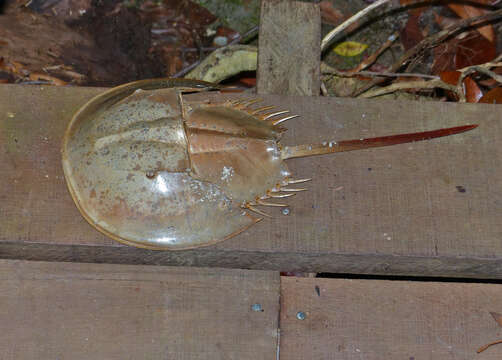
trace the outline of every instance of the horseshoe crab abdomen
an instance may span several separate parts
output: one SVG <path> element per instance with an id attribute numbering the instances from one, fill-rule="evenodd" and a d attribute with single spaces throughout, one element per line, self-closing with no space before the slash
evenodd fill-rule
<path id="1" fill-rule="evenodd" d="M 248 201 L 252 201 L 266 194 L 267 190 L 274 188 L 277 183 L 281 183 L 290 174 L 285 164 L 282 160 L 278 142 L 280 134 L 277 129 L 251 115 L 246 112 L 233 108 L 229 103 L 223 104 L 202 105 L 186 113 L 186 125 L 192 174 L 195 178 L 219 185 L 234 201 L 238 201 L 242 204 Z"/>

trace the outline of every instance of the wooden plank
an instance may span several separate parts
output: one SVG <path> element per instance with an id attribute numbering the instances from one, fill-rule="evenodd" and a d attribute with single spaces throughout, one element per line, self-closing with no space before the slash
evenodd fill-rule
<path id="1" fill-rule="evenodd" d="M 279 277 L 276 273 L 253 271 L 97 264 L 44 263 L 1 260 L 0 265 L 0 346 L 3 359 L 245 359 L 275 359 L 277 350 L 277 333 Z M 252 304 L 260 304 L 263 311 L 253 311 Z"/>
<path id="2" fill-rule="evenodd" d="M 431 141 L 321 157 L 289 160 L 288 165 L 296 177 L 314 177 L 306 186 L 310 190 L 288 199 L 290 214 L 284 217 L 278 209 L 272 209 L 273 218 L 262 221 L 238 236 L 214 246 L 179 252 L 157 252 L 126 247 L 106 238 L 88 225 L 78 212 L 67 192 L 62 173 L 59 152 L 62 135 L 73 111 L 101 89 L 32 87 L 2 85 L 0 91 L 0 257 L 7 258 L 59 261 L 103 262 L 251 268 L 290 271 L 461 276 L 502 278 L 502 221 L 502 192 L 502 126 L 497 105 L 377 101 L 318 97 L 288 97 L 267 95 L 266 102 L 302 115 L 300 119 L 290 121 L 282 143 L 294 144 L 335 139 L 349 139 L 437 128 L 477 122 L 481 127 L 469 133 Z"/>
<path id="3" fill-rule="evenodd" d="M 263 0 L 261 6 L 257 77 L 257 90 L 259 94 L 311 95 L 318 96 L 320 89 L 320 59 L 321 21 L 319 4 L 285 0 Z"/>
<path id="4" fill-rule="evenodd" d="M 470 359 L 485 360 L 502 358 L 502 347 L 493 347 L 478 355 L 475 351 L 484 344 L 502 338 L 502 329 L 493 319 L 489 312 L 500 312 L 502 308 L 502 284 L 450 283 L 370 280 L 323 279 L 281 277 L 281 320 L 280 359 L 288 360 L 303 359 L 363 359 L 367 360 Z M 305 313 L 305 320 L 298 320 L 297 312 Z"/>

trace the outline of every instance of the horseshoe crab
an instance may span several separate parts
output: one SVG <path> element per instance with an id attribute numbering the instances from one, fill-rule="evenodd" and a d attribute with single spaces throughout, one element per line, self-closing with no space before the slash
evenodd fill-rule
<path id="1" fill-rule="evenodd" d="M 279 141 L 282 132 L 287 130 L 280 125 L 294 116 L 285 111 L 274 111 L 271 106 L 261 107 L 251 106 L 256 100 L 226 100 L 216 103 L 188 101 L 182 96 L 184 92 L 210 89 L 212 84 L 186 80 L 158 79 L 134 82 L 113 88 L 92 99 L 77 112 L 69 124 L 63 140 L 62 159 L 65 178 L 71 195 L 82 215 L 93 227 L 112 238 L 126 244 L 149 249 L 184 249 L 203 246 L 227 239 L 241 232 L 268 215 L 257 206 L 285 206 L 276 203 L 276 199 L 285 198 L 305 189 L 294 188 L 296 184 L 311 180 L 293 178 L 285 163 L 286 159 L 396 144 L 433 138 L 463 132 L 476 127 L 472 125 L 426 132 L 366 139 L 293 146 L 282 146 Z"/>

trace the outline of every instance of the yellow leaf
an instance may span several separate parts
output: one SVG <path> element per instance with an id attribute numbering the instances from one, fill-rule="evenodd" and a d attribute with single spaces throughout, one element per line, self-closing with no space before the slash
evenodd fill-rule
<path id="1" fill-rule="evenodd" d="M 337 45 L 333 50 L 336 54 L 347 57 L 351 57 L 356 56 L 362 53 L 368 46 L 368 45 L 353 41 L 347 41 Z"/>

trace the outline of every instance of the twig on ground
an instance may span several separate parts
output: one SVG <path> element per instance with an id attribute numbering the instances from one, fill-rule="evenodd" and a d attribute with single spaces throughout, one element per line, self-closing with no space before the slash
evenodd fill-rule
<path id="1" fill-rule="evenodd" d="M 469 66 L 458 70 L 461 74 L 458 80 L 456 85 L 457 89 L 456 93 L 464 93 L 463 88 L 463 83 L 465 78 L 469 75 L 476 72 L 481 73 L 490 77 L 499 83 L 502 83 L 502 76 L 497 74 L 489 69 L 493 67 L 498 67 L 502 66 L 502 62 L 490 62 L 484 64 Z M 465 102 L 465 97 L 464 100 Z"/>
<path id="2" fill-rule="evenodd" d="M 470 66 L 459 70 L 462 73 L 460 77 L 459 82 L 460 82 L 467 76 L 475 72 L 478 72 L 486 75 L 492 78 L 498 82 L 502 84 L 502 75 L 499 75 L 489 69 L 493 67 L 502 67 L 502 62 L 491 62 L 483 64 Z"/>
<path id="3" fill-rule="evenodd" d="M 448 26 L 444 29 L 426 38 L 403 54 L 399 60 L 393 64 L 389 70 L 391 73 L 396 72 L 404 65 L 422 54 L 426 50 L 438 46 L 441 42 L 471 26 L 477 26 L 481 24 L 498 18 L 502 16 L 502 9 L 497 10 L 487 14 L 462 20 Z M 379 84 L 384 80 L 380 79 L 376 79 L 354 92 L 353 96 L 359 96 L 374 86 Z"/>
<path id="4" fill-rule="evenodd" d="M 234 45 L 240 43 L 244 43 L 251 40 L 251 38 L 252 38 L 258 34 L 259 26 L 255 26 L 249 30 L 241 36 L 231 41 L 228 45 Z"/>
<path id="5" fill-rule="evenodd" d="M 459 95 L 459 99 L 466 96 L 462 93 L 458 94 L 458 90 L 456 86 L 448 84 L 439 79 L 429 80 L 430 81 L 422 80 L 406 82 L 402 82 L 394 83 L 388 86 L 376 89 L 366 92 L 359 97 L 365 98 L 369 98 L 378 96 L 394 92 L 398 90 L 411 89 L 415 88 L 420 89 L 425 89 L 440 88 L 454 92 Z"/>
<path id="6" fill-rule="evenodd" d="M 394 83 L 388 86 L 372 90 L 361 94 L 360 97 L 365 98 L 375 97 L 400 90 L 416 88 L 421 89 L 440 88 L 454 92 L 459 98 L 459 102 L 466 102 L 465 93 L 464 94 L 463 83 L 464 79 L 470 74 L 477 72 L 484 74 L 491 77 L 498 82 L 502 83 L 502 76 L 495 73 L 489 69 L 493 67 L 497 67 L 502 66 L 502 63 L 496 62 L 492 62 L 484 64 L 471 66 L 458 70 L 461 74 L 456 85 L 448 84 L 437 78 L 429 81 L 422 81 L 424 80 L 417 81 Z M 401 76 L 406 75 L 408 76 L 419 75 L 421 74 L 415 74 L 407 73 L 401 74 L 397 73 L 392 75 Z M 353 75 L 362 75 L 366 72 L 361 72 Z M 376 76 L 381 75 L 380 73 L 376 73 Z"/>
<path id="7" fill-rule="evenodd" d="M 355 73 L 351 71 L 347 72 L 340 71 L 335 69 L 324 63 L 321 63 L 321 73 L 329 75 L 336 75 L 342 77 L 366 76 L 375 77 L 416 77 L 428 79 L 439 79 L 439 76 L 417 73 L 398 73 L 382 72 L 364 71 L 360 71 Z"/>
<path id="8" fill-rule="evenodd" d="M 477 353 L 480 353 L 484 351 L 488 348 L 492 346 L 493 345 L 494 345 L 502 343 L 502 340 L 498 340 L 493 342 L 492 342 L 481 347 L 477 350 Z"/>
<path id="9" fill-rule="evenodd" d="M 200 64 L 202 62 L 202 58 L 199 58 L 198 60 L 187 66 L 179 71 L 173 75 L 172 74 L 172 78 L 175 78 L 182 77 L 185 75 Z"/>
<path id="10" fill-rule="evenodd" d="M 360 63 L 355 69 L 354 69 L 350 71 L 356 73 L 358 72 L 365 69 L 366 68 L 374 63 L 377 59 L 386 49 L 390 47 L 399 36 L 399 32 L 394 32 L 380 48 L 374 53 Z"/>
<path id="11" fill-rule="evenodd" d="M 389 0 L 378 0 L 355 14 L 346 20 L 341 24 L 331 31 L 322 39 L 321 44 L 321 51 L 325 50 L 329 44 L 333 39 L 337 35 L 371 11 L 391 1 Z"/>

